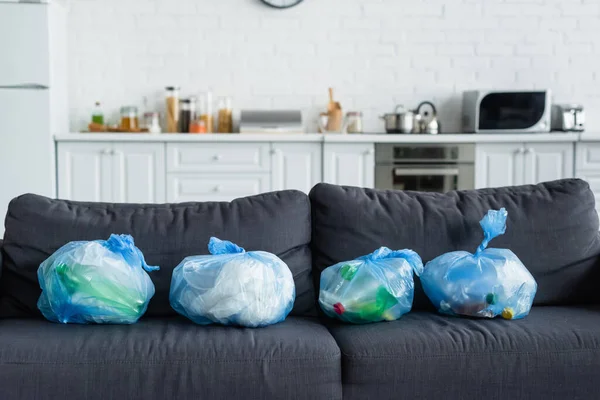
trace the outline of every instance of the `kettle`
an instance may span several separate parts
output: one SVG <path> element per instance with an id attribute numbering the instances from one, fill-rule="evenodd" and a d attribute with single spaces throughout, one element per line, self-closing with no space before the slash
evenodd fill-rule
<path id="1" fill-rule="evenodd" d="M 415 133 L 436 134 L 440 133 L 441 129 L 440 124 L 437 117 L 437 112 L 436 108 L 434 104 L 428 101 L 423 101 L 425 102 L 420 103 L 415 111 L 415 123 Z"/>

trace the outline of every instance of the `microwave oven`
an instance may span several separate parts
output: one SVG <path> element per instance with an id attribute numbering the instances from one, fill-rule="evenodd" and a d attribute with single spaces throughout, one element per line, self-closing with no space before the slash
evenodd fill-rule
<path id="1" fill-rule="evenodd" d="M 467 91 L 463 93 L 462 123 L 464 132 L 469 133 L 489 133 L 510 132 L 537 133 L 550 132 L 551 124 L 551 90 L 517 91 L 477 90 L 475 91 Z"/>

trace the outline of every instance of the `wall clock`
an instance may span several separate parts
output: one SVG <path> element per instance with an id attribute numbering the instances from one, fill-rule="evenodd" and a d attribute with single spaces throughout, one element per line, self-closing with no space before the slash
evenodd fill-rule
<path id="1" fill-rule="evenodd" d="M 268 5 L 274 8 L 283 9 L 292 7 L 297 5 L 303 1 L 304 0 L 261 0 L 264 4 Z"/>

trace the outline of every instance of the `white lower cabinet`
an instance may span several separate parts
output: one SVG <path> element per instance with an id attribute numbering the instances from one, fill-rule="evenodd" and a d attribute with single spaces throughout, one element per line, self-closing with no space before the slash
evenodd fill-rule
<path id="1" fill-rule="evenodd" d="M 498 144 L 477 144 L 476 149 L 475 176 L 476 188 L 498 187 L 527 184 L 534 184 L 542 182 L 574 177 L 574 152 L 573 143 L 500 143 Z"/>
<path id="2" fill-rule="evenodd" d="M 600 143 L 594 142 L 582 142 L 576 144 L 576 176 L 581 179 L 587 181 L 595 197 L 596 210 L 600 212 Z"/>
<path id="3" fill-rule="evenodd" d="M 58 144 L 57 151 L 58 175 L 58 198 L 82 201 L 148 203 L 160 203 L 165 201 L 165 171 L 164 144 L 158 143 L 152 143 L 67 142 Z"/>
<path id="4" fill-rule="evenodd" d="M 342 185 L 374 188 L 375 178 L 375 152 L 373 143 L 325 143 L 323 153 L 323 158 L 324 162 L 323 169 L 323 180 L 328 183 Z"/>
<path id="5" fill-rule="evenodd" d="M 167 177 L 167 200 L 169 203 L 203 201 L 230 201 L 242 197 L 254 195 L 270 191 L 270 175 L 265 173 L 251 174 L 169 174 Z"/>
<path id="6" fill-rule="evenodd" d="M 282 190 L 293 189 L 302 191 L 308 194 L 313 186 L 322 181 L 322 145 L 319 143 L 272 143 L 271 153 L 272 157 L 271 186 L 271 190 Z"/>
<path id="7" fill-rule="evenodd" d="M 165 168 L 164 145 L 151 143 L 114 143 L 113 148 L 113 165 L 112 169 L 113 187 L 113 201 L 124 203 L 165 203 Z"/>
<path id="8" fill-rule="evenodd" d="M 96 142 L 88 142 L 74 143 L 68 142 L 59 144 L 57 150 L 57 159 L 58 175 L 57 179 L 58 189 L 58 198 L 81 201 L 104 202 L 112 202 L 112 158 L 111 154 L 112 148 L 110 143 Z"/>

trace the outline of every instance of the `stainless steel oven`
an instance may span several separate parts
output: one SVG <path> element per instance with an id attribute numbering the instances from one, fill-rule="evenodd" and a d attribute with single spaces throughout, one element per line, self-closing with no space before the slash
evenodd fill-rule
<path id="1" fill-rule="evenodd" d="M 459 190 L 474 189 L 475 180 L 474 167 L 475 147 L 471 144 L 376 144 L 376 162 L 375 185 L 377 189 L 388 189 L 435 192 L 445 192 L 453 190 Z"/>

